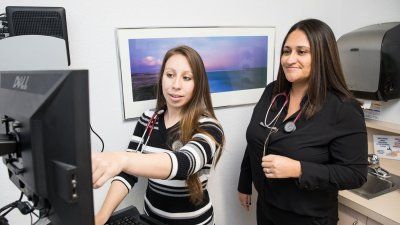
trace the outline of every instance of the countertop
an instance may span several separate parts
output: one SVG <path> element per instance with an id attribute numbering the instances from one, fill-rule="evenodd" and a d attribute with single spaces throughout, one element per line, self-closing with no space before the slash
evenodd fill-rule
<path id="1" fill-rule="evenodd" d="M 339 191 L 339 202 L 344 205 L 349 207 L 372 219 L 385 225 L 400 225 L 400 189 L 387 193 L 369 200 L 355 194 L 349 191 Z M 385 169 L 394 174 L 400 176 L 400 161 L 396 160 L 384 159 L 380 159 L 380 166 Z"/>

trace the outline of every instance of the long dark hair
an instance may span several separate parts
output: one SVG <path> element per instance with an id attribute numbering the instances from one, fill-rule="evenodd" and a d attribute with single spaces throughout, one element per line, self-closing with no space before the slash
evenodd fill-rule
<path id="1" fill-rule="evenodd" d="M 186 105 L 184 105 L 181 111 L 181 118 L 179 130 L 180 130 L 180 141 L 184 144 L 188 143 L 192 138 L 195 133 L 202 133 L 208 135 L 211 139 L 215 139 L 205 131 L 199 127 L 198 120 L 199 122 L 200 117 L 205 116 L 216 119 L 212 104 L 210 90 L 206 72 L 203 61 L 198 53 L 193 49 L 187 46 L 183 45 L 169 50 L 165 55 L 163 61 L 160 71 L 157 87 L 157 97 L 156 110 L 164 109 L 166 106 L 166 100 L 162 92 L 162 79 L 164 72 L 166 63 L 168 59 L 175 55 L 181 55 L 186 58 L 192 71 L 194 82 L 194 88 L 192 97 Z M 192 203 L 197 204 L 202 202 L 203 198 L 203 194 L 202 185 L 196 173 L 189 176 L 186 182 L 188 186 Z M 217 163 L 221 155 L 224 139 L 222 136 L 222 143 L 217 143 L 217 147 L 215 164 Z"/>
<path id="2" fill-rule="evenodd" d="M 287 38 L 294 30 L 302 30 L 306 35 L 310 44 L 311 58 L 311 72 L 308 84 L 308 88 L 306 93 L 307 101 L 303 108 L 303 112 L 306 118 L 310 118 L 322 108 L 329 90 L 336 94 L 340 99 L 344 100 L 353 98 L 352 94 L 348 89 L 344 78 L 335 37 L 333 32 L 327 24 L 317 19 L 305 19 L 293 25 L 288 32 L 282 44 L 280 56 L 282 57 L 283 51 Z M 286 78 L 281 64 L 280 64 L 277 77 L 277 85 L 275 85 L 273 93 L 275 95 L 282 92 L 288 92 L 292 85 Z"/>

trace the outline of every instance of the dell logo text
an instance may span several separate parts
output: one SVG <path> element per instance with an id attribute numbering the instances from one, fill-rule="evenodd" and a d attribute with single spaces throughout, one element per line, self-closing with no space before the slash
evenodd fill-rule
<path id="1" fill-rule="evenodd" d="M 13 88 L 24 90 L 27 90 L 28 86 L 29 78 L 31 77 L 27 76 L 16 76 L 16 77 L 14 81 Z"/>

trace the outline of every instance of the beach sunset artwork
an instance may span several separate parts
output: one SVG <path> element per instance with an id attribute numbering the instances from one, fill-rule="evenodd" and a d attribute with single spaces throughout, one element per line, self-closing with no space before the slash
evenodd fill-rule
<path id="1" fill-rule="evenodd" d="M 170 49 L 179 45 L 187 45 L 195 49 L 201 56 L 205 65 L 210 86 L 211 93 L 227 92 L 265 87 L 267 80 L 267 70 L 268 36 L 228 36 L 226 37 L 193 37 L 169 38 L 129 39 L 129 51 L 133 101 L 141 101 L 155 98 L 155 87 L 164 55 Z"/>
<path id="2" fill-rule="evenodd" d="M 155 107 L 156 86 L 163 58 L 168 50 L 181 45 L 186 45 L 191 47 L 199 53 L 204 62 L 209 82 L 213 107 L 217 108 L 256 103 L 261 96 L 266 85 L 273 80 L 275 28 L 271 27 L 161 27 L 157 28 L 120 28 L 116 30 L 119 66 L 121 77 L 121 85 L 123 97 L 124 119 L 138 118 L 144 110 Z"/>

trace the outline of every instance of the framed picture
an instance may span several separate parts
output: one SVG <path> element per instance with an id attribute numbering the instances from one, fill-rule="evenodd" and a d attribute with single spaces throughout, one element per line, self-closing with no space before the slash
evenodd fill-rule
<path id="1" fill-rule="evenodd" d="M 210 85 L 213 107 L 221 107 L 257 103 L 267 83 L 273 81 L 274 28 L 260 27 L 200 27 L 198 28 L 139 28 L 117 29 L 117 39 L 123 94 L 124 114 L 126 119 L 138 117 L 147 109 L 155 107 L 156 85 L 158 75 L 164 55 L 169 49 L 181 45 L 188 45 L 197 51 L 204 61 Z"/>

